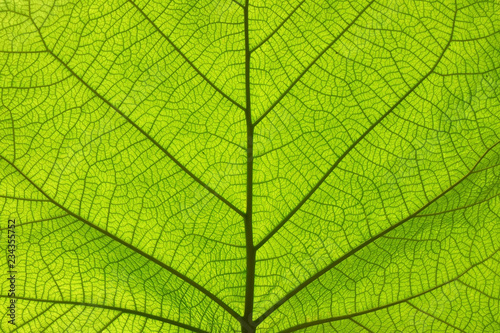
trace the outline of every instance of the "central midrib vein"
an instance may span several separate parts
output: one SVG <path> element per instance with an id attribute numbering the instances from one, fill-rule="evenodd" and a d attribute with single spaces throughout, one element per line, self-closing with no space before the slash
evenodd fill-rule
<path id="1" fill-rule="evenodd" d="M 245 0 L 244 11 L 245 54 L 245 93 L 246 101 L 245 112 L 247 135 L 247 163 L 246 200 L 245 227 L 246 247 L 246 285 L 245 296 L 244 321 L 247 325 L 242 325 L 242 333 L 251 333 L 255 332 L 255 325 L 252 318 L 253 314 L 255 274 L 255 264 L 256 250 L 253 243 L 252 216 L 253 180 L 253 138 L 254 126 L 252 122 L 251 111 L 250 73 L 250 56 L 251 52 L 249 44 L 249 24 L 248 11 L 249 7 L 248 0 Z"/>

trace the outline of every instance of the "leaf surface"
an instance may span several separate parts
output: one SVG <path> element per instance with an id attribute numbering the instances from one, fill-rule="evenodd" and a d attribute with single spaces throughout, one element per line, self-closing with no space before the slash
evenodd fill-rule
<path id="1" fill-rule="evenodd" d="M 500 58 L 500 2 L 396 1 L 245 1 L 155 2 L 131 1 L 34 2 L 11 0 L 0 3 L 0 183 L 1 247 L 6 255 L 2 268 L 7 275 L 7 220 L 17 220 L 16 327 L 10 325 L 5 311 L 0 326 L 2 331 L 175 332 L 494 332 L 500 330 L 500 98 L 499 78 Z M 9 282 L 4 279 L 0 296 L 5 309 L 9 303 Z"/>

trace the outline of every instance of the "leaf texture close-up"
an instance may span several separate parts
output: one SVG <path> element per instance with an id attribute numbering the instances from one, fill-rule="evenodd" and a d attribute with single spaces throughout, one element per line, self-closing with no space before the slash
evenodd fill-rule
<path id="1" fill-rule="evenodd" d="M 1 251 L 0 332 L 167 332 L 238 333 L 425 332 L 500 332 L 500 0 L 379 0 L 361 1 L 141 0 L 0 0 L 0 247 Z"/>

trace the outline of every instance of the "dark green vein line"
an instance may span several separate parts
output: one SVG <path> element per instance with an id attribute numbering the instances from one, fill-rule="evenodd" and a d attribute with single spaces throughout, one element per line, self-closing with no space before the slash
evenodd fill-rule
<path id="1" fill-rule="evenodd" d="M 116 112 L 158 148 L 171 160 L 195 181 L 229 207 L 241 216 L 244 217 L 244 213 L 230 202 L 219 194 L 205 183 L 188 169 L 153 138 L 126 115 L 102 95 L 93 88 L 79 76 L 65 63 L 47 47 L 39 30 L 38 30 L 43 43 L 49 53 L 61 64 L 80 82 L 96 96 L 100 99 Z M 34 21 L 33 24 L 38 29 Z"/>
<path id="2" fill-rule="evenodd" d="M 54 304 L 50 304 L 48 307 L 41 312 L 36 315 L 28 320 L 22 323 L 21 325 L 17 326 L 16 327 L 12 332 L 14 332 L 18 331 L 23 327 L 33 321 L 42 316 L 54 306 Z"/>
<path id="3" fill-rule="evenodd" d="M 500 193 L 480 201 L 464 206 L 462 206 L 447 210 L 433 213 L 425 214 L 419 214 L 418 217 L 424 217 L 435 216 L 449 213 L 457 211 L 462 210 L 479 205 L 492 200 L 500 196 Z"/>
<path id="4" fill-rule="evenodd" d="M 251 94 L 250 69 L 251 53 L 249 43 L 249 5 L 248 0 L 246 0 L 243 10 L 244 14 L 245 52 L 245 81 L 246 109 L 245 115 L 247 135 L 247 159 L 246 163 L 247 169 L 246 192 L 246 207 L 245 222 L 246 256 L 246 269 L 245 298 L 244 313 L 243 318 L 247 325 L 241 327 L 243 333 L 255 333 L 255 326 L 253 320 L 254 291 L 255 279 L 255 274 L 256 252 L 253 242 L 253 228 L 252 224 L 253 210 L 253 145 L 254 127 L 252 123 L 251 104 Z"/>
<path id="5" fill-rule="evenodd" d="M 492 165 L 491 165 L 487 167 L 473 171 L 476 173 L 478 173 L 488 169 L 496 168 L 496 167 L 500 166 L 500 163 Z"/>
<path id="6" fill-rule="evenodd" d="M 57 313 L 57 316 L 54 318 L 50 318 L 51 320 L 46 326 L 38 328 L 40 329 L 40 331 L 44 332 L 48 331 L 49 328 L 62 318 L 63 318 L 69 313 L 77 306 L 75 304 L 64 312 L 62 313 Z M 67 325 L 68 325 L 68 323 L 64 323 Z"/>
<path id="7" fill-rule="evenodd" d="M 250 50 L 250 53 L 252 53 L 262 46 L 265 43 L 285 24 L 293 15 L 302 5 L 305 1 L 306 0 L 303 0 L 298 4 L 282 22 L 282 23 L 277 26 L 269 35 L 256 46 Z"/>
<path id="8" fill-rule="evenodd" d="M 357 321 L 353 318 L 349 318 L 351 321 L 365 330 L 370 333 L 374 333 L 374 332 L 364 325 Z"/>
<path id="9" fill-rule="evenodd" d="M 237 1 L 236 0 L 232 0 L 232 2 L 239 6 L 239 7 L 244 8 L 244 5 L 243 5 Z"/>
<path id="10" fill-rule="evenodd" d="M 99 332 L 100 333 L 104 332 L 105 330 L 106 329 L 115 321 L 121 316 L 123 312 L 121 312 L 119 313 L 106 324 Z"/>
<path id="11" fill-rule="evenodd" d="M 44 199 L 40 199 L 22 198 L 17 197 L 2 195 L 0 195 L 0 198 L 10 199 L 14 200 L 23 201 L 42 202 L 47 202 L 49 201 Z"/>
<path id="12" fill-rule="evenodd" d="M 231 308 L 220 299 L 205 288 L 193 280 L 178 271 L 172 267 L 167 265 L 156 258 L 148 254 L 105 230 L 69 210 L 57 202 L 46 193 L 25 174 L 15 165 L 0 155 L 0 158 L 4 160 L 29 182 L 53 204 L 83 223 L 121 244 L 150 261 L 156 264 L 182 280 L 190 285 L 205 295 L 225 310 L 232 316 L 239 321 L 241 321 L 241 317 Z"/>
<path id="13" fill-rule="evenodd" d="M 168 319 L 158 316 L 134 310 L 127 309 L 104 305 L 90 303 L 70 301 L 49 300 L 45 299 L 40 299 L 25 297 L 11 297 L 4 295 L 0 295 L 0 298 L 11 298 L 13 299 L 47 303 L 60 304 L 78 306 L 83 306 L 87 307 L 98 308 L 130 314 L 140 316 L 159 321 L 190 330 L 191 331 L 201 333 L 209 333 L 209 332 L 183 323 Z"/>
<path id="14" fill-rule="evenodd" d="M 304 70 L 290 85 L 277 99 L 255 122 L 253 126 L 257 126 L 281 101 L 288 93 L 302 78 L 319 59 L 340 39 L 372 4 L 376 1 L 373 0 L 368 3 L 368 5 L 363 8 L 348 26 L 323 49 Z"/>
<path id="15" fill-rule="evenodd" d="M 42 51 L 10 51 L 0 50 L 0 53 L 7 54 L 37 54 L 46 53 L 48 52 L 44 50 Z"/>
<path id="16" fill-rule="evenodd" d="M 36 220 L 22 223 L 16 223 L 16 228 L 19 228 L 24 227 L 28 225 L 42 222 L 46 222 L 52 220 L 65 217 L 66 216 L 68 216 L 68 214 L 64 214 L 59 216 L 51 217 L 43 219 Z M 7 227 L 3 227 L 5 228 L 0 228 L 0 231 L 8 230 L 9 228 Z M 47 202 L 51 202 L 49 201 L 47 200 Z"/>
<path id="17" fill-rule="evenodd" d="M 491 72 L 495 72 L 499 70 L 497 69 L 500 69 L 500 66 L 496 66 L 496 67 L 484 71 L 476 72 L 477 73 L 472 72 L 468 72 L 442 73 L 436 72 L 435 74 L 443 77 L 452 76 L 466 76 L 483 75 Z"/>
<path id="18" fill-rule="evenodd" d="M 229 96 L 220 89 L 212 82 L 195 66 L 193 62 L 188 59 L 187 57 L 173 42 L 144 12 L 133 0 L 126 0 L 135 7 L 140 14 L 147 20 L 164 39 L 168 41 L 168 42 L 184 59 L 197 73 L 199 75 L 215 90 L 225 98 L 233 104 L 245 112 L 245 107 L 244 107 Z"/>
<path id="19" fill-rule="evenodd" d="M 369 313 L 375 312 L 396 305 L 407 302 L 411 300 L 419 297 L 436 290 L 456 281 L 457 281 L 471 270 L 480 265 L 483 264 L 490 259 L 500 251 L 500 248 L 495 250 L 492 254 L 479 262 L 476 263 L 455 277 L 436 286 L 401 300 L 390 303 L 373 308 L 350 314 L 328 318 L 300 324 L 278 332 L 279 333 L 287 333 L 296 331 L 301 329 L 326 323 L 348 319 L 363 315 Z"/>
<path id="20" fill-rule="evenodd" d="M 409 301 L 406 301 L 406 304 L 410 305 L 412 307 L 417 311 L 422 313 L 436 320 L 441 322 L 450 327 L 454 328 L 454 329 L 465 333 L 466 332 L 462 329 L 445 321 L 442 319 L 430 313 L 420 309 L 414 305 Z"/>
<path id="21" fill-rule="evenodd" d="M 500 141 L 489 148 L 479 159 L 471 170 L 455 183 L 424 205 L 419 209 L 409 216 L 388 228 L 354 248 L 306 280 L 290 292 L 279 301 L 276 303 L 257 320 L 258 324 L 261 322 L 279 308 L 280 306 L 317 279 L 350 257 L 378 239 L 412 219 L 419 216 L 418 214 L 449 192 L 467 178 L 473 171 L 486 155 L 490 151 L 497 145 L 500 143 Z"/>
<path id="22" fill-rule="evenodd" d="M 483 39 L 485 39 L 500 33 L 500 30 L 496 30 L 498 31 L 495 31 L 486 35 L 475 38 L 465 39 L 454 39 L 453 42 L 468 42 L 477 41 Z"/>
<path id="23" fill-rule="evenodd" d="M 15 129 L 14 118 L 12 110 L 8 107 L 2 103 L 1 107 L 5 108 L 9 113 L 11 122 L 12 130 L 12 141 L 13 157 L 14 162 L 16 159 L 16 138 Z M 3 96 L 4 92 L 2 89 L 0 98 L 3 100 L 4 98 Z"/>
<path id="24" fill-rule="evenodd" d="M 459 279 L 456 281 L 466 287 L 475 291 L 483 296 L 496 301 L 500 301 L 500 294 L 499 297 L 496 297 L 492 295 L 489 295 L 483 291 L 464 282 Z"/>
<path id="25" fill-rule="evenodd" d="M 441 54 L 429 72 L 425 75 L 409 90 L 384 114 L 367 129 L 357 140 L 352 143 L 327 171 L 317 183 L 305 196 L 289 214 L 265 237 L 255 246 L 257 250 L 261 247 L 281 229 L 287 221 L 289 221 L 295 214 L 325 181 L 329 176 L 352 150 L 379 124 L 390 114 L 423 82 L 432 74 L 444 55 L 450 44 L 455 25 L 453 24 L 452 30 L 450 36 L 451 36 L 447 44 L 443 49 Z"/>

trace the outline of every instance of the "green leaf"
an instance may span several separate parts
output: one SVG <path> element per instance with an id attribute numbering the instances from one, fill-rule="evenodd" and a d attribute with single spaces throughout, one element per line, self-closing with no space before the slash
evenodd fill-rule
<path id="1" fill-rule="evenodd" d="M 0 330 L 6 332 L 446 332 L 500 332 L 500 2 L 496 1 L 229 1 L 44 1 L 4 0 L 0 4 L 0 247 L 3 251 Z M 15 295 L 9 295 L 9 227 L 8 219 L 15 220 Z M 15 301 L 15 325 L 10 324 L 8 305 Z"/>

